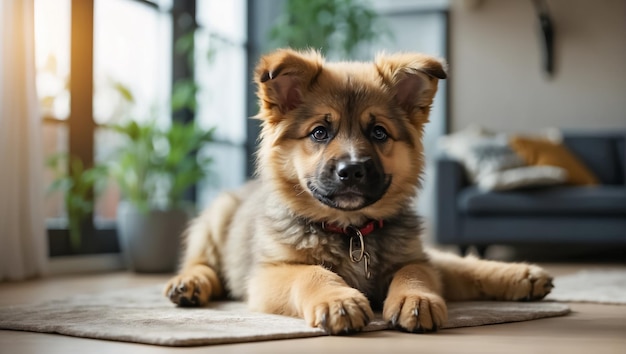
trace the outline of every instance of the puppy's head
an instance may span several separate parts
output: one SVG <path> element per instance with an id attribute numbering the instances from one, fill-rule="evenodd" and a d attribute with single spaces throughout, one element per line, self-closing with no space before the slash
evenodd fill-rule
<path id="1" fill-rule="evenodd" d="M 373 63 L 346 62 L 338 63 L 326 63 L 319 53 L 314 51 L 300 52 L 284 49 L 262 57 L 255 72 L 260 108 L 259 117 L 262 121 L 261 145 L 258 153 L 257 172 L 266 183 L 270 183 L 287 207 L 296 214 L 312 220 L 330 221 L 345 225 L 358 224 L 369 218 L 382 219 L 393 215 L 401 208 L 406 207 L 416 191 L 423 168 L 422 126 L 427 122 L 438 80 L 446 77 L 443 64 L 434 58 L 419 54 L 379 55 Z"/>

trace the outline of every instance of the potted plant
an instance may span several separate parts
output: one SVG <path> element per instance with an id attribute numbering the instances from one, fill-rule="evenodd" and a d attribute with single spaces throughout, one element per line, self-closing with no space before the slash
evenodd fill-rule
<path id="1" fill-rule="evenodd" d="M 206 176 L 211 159 L 197 153 L 204 145 L 212 140 L 214 129 L 202 129 L 193 122 L 184 123 L 175 119 L 166 127 L 158 124 L 156 120 L 134 121 L 108 126 L 123 136 L 124 142 L 108 165 L 109 174 L 116 180 L 124 200 L 118 205 L 117 218 L 117 228 L 122 251 L 130 268 L 138 272 L 171 272 L 176 269 L 180 247 L 181 236 L 190 218 L 195 212 L 193 203 L 186 199 L 195 183 Z M 196 24 L 183 21 L 174 21 L 178 24 L 187 23 L 186 34 L 177 39 L 175 49 L 178 56 L 189 64 L 187 75 L 177 79 L 172 90 L 171 103 L 172 114 L 184 120 L 193 119 L 196 109 L 196 94 L 199 88 L 195 80 L 194 65 Z M 135 100 L 129 89 L 121 83 L 116 83 L 115 88 L 125 100 L 132 104 Z"/>
<path id="2" fill-rule="evenodd" d="M 94 201 L 104 188 L 106 182 L 107 172 L 106 167 L 100 163 L 86 169 L 82 162 L 79 158 L 63 153 L 53 155 L 47 159 L 46 164 L 51 169 L 54 174 L 54 179 L 52 183 L 49 187 L 49 193 L 56 191 L 63 191 L 63 199 L 65 211 L 67 218 L 67 229 L 69 232 L 69 243 L 71 250 L 76 251 L 80 249 L 82 241 L 82 233 L 92 226 L 88 219 L 92 214 L 94 210 Z"/>
<path id="3" fill-rule="evenodd" d="M 132 121 L 127 123 L 108 126 L 113 130 L 123 136 L 124 142 L 114 155 L 108 165 L 109 173 L 117 183 L 124 199 L 118 206 L 117 219 L 117 227 L 122 250 L 131 269 L 138 272 L 170 272 L 175 270 L 180 246 L 180 237 L 194 211 L 192 203 L 184 199 L 185 194 L 195 183 L 206 175 L 210 159 L 201 157 L 196 153 L 204 144 L 212 140 L 213 129 L 204 130 L 192 123 L 172 122 L 168 128 L 160 127 L 154 120 L 143 123 Z"/>
<path id="4" fill-rule="evenodd" d="M 312 48 L 320 50 L 324 55 L 341 59 L 353 58 L 357 54 L 360 45 L 373 42 L 384 36 L 390 36 L 391 34 L 383 20 L 368 2 L 360 0 L 286 0 L 284 5 L 283 11 L 268 33 L 271 43 L 276 47 L 288 46 L 295 49 L 303 49 Z"/>

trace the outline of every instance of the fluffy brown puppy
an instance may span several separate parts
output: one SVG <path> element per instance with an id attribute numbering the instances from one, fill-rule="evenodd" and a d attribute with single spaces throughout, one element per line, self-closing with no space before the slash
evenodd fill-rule
<path id="1" fill-rule="evenodd" d="M 447 314 L 445 300 L 495 299 L 506 300 L 530 300 L 543 298 L 552 287 L 549 275 L 539 267 L 523 264 L 508 264 L 423 250 L 420 238 L 420 221 L 413 207 L 424 165 L 422 137 L 439 79 L 446 78 L 445 68 L 439 60 L 420 54 L 379 55 L 373 63 L 344 62 L 327 64 L 319 53 L 279 50 L 262 58 L 256 69 L 262 129 L 257 167 L 258 178 L 238 191 L 223 194 L 188 228 L 185 254 L 179 274 L 166 285 L 165 293 L 174 303 L 184 306 L 203 306 L 213 298 L 226 296 L 247 301 L 251 310 L 302 317 L 312 326 L 320 327 L 333 334 L 361 330 L 373 317 L 373 309 L 381 309 L 383 317 L 392 327 L 414 332 L 434 330 L 445 322 Z"/>

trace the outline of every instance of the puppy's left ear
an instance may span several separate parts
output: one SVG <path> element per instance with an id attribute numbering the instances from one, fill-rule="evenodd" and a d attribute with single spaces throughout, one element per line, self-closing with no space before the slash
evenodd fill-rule
<path id="1" fill-rule="evenodd" d="M 432 57 L 425 55 L 413 53 L 402 53 L 391 55 L 379 55 L 376 59 L 375 64 L 383 80 L 394 92 L 397 103 L 412 117 L 418 109 L 427 115 L 431 105 L 437 89 L 438 80 L 447 78 L 445 62 Z"/>

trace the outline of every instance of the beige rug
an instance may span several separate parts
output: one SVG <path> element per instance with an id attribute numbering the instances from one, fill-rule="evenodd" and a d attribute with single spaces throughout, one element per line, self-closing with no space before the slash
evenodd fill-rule
<path id="1" fill-rule="evenodd" d="M 266 340 L 320 336 L 325 335 L 321 330 L 308 327 L 301 319 L 249 312 L 243 303 L 233 302 L 218 302 L 207 308 L 177 308 L 163 297 L 160 286 L 102 293 L 93 295 L 77 295 L 69 298 L 37 304 L 0 308 L 0 329 L 4 329 L 63 334 L 72 336 L 172 346 L 188 346 L 233 343 Z M 530 320 L 567 314 L 570 310 L 568 305 L 550 302 L 463 302 L 449 304 L 449 320 L 443 328 L 454 328 Z M 372 322 L 365 331 L 385 330 L 387 326 L 381 319 Z"/>
<path id="2" fill-rule="evenodd" d="M 611 304 L 626 304 L 626 266 L 624 269 L 588 270 L 581 271 L 573 274 L 555 278 L 554 283 L 555 287 L 552 292 L 548 295 L 547 300 L 577 302 L 587 302 Z"/>

